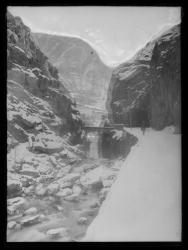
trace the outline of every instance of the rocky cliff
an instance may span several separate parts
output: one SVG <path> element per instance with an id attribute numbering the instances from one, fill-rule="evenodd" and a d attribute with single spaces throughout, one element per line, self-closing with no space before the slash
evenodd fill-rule
<path id="1" fill-rule="evenodd" d="M 37 33 L 33 33 L 34 36 L 39 46 L 44 53 L 48 56 L 50 60 L 58 69 L 60 77 L 64 79 L 66 86 L 70 91 L 73 95 L 77 103 L 84 105 L 93 105 L 99 108 L 105 108 L 106 94 L 111 75 L 112 69 L 105 65 L 100 59 L 98 55 L 94 49 L 87 43 L 79 38 L 53 35 Z"/>
<path id="2" fill-rule="evenodd" d="M 135 127 L 140 126 L 152 127 L 159 130 L 170 125 L 174 125 L 180 130 L 181 101 L 180 100 L 181 91 L 180 82 L 180 25 L 176 25 L 165 32 L 161 35 L 150 42 L 142 49 L 129 61 L 120 65 L 114 69 L 108 91 L 107 108 L 109 112 L 109 117 L 112 122 L 119 123 L 125 123 L 126 125 Z"/>
<path id="3" fill-rule="evenodd" d="M 19 17 L 13 17 L 8 11 L 7 16 L 7 79 L 7 107 L 8 129 L 8 148 L 14 146 L 16 143 L 28 141 L 28 135 L 31 134 L 38 135 L 42 130 L 49 134 L 64 135 L 69 132 L 77 136 L 82 123 L 80 119 L 79 114 L 65 87 L 58 77 L 58 70 L 49 62 L 48 57 L 44 55 L 36 44 L 33 38 L 30 30 L 22 21 Z M 37 129 L 38 124 L 41 129 Z"/>
<path id="4" fill-rule="evenodd" d="M 19 17 L 13 17 L 8 11 L 7 16 L 7 116 L 8 123 L 7 182 L 7 241 L 38 241 L 76 241 L 83 237 L 89 224 L 97 214 L 99 209 L 116 177 L 118 171 L 120 167 L 120 162 L 115 167 L 113 162 L 101 159 L 95 159 L 87 157 L 88 146 L 84 152 L 83 143 L 82 123 L 75 102 L 71 100 L 69 93 L 64 86 L 64 80 L 58 78 L 58 71 L 39 48 L 33 38 L 30 30 Z M 86 145 L 87 139 L 85 134 Z"/>

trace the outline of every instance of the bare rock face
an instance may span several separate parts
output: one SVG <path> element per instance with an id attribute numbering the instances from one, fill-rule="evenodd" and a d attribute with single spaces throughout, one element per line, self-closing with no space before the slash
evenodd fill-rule
<path id="1" fill-rule="evenodd" d="M 109 119 L 116 123 L 123 123 L 131 127 L 142 126 L 143 123 L 146 128 L 150 126 L 156 129 L 162 129 L 167 126 L 172 125 L 180 128 L 180 97 L 181 93 L 180 89 L 180 25 L 176 25 L 165 32 L 157 38 L 146 44 L 146 46 L 137 53 L 132 59 L 125 63 L 118 66 L 113 72 L 108 93 L 107 107 L 110 114 Z"/>

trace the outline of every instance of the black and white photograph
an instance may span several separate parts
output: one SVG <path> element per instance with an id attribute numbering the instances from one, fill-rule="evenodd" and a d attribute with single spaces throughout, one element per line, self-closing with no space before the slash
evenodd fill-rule
<path id="1" fill-rule="evenodd" d="M 6 10 L 7 52 L 7 92 L 6 96 L 7 132 L 7 190 L 6 194 L 7 204 L 6 242 L 13 242 L 182 242 L 182 207 L 181 118 L 181 36 L 182 7 L 176 6 L 8 6 Z"/>

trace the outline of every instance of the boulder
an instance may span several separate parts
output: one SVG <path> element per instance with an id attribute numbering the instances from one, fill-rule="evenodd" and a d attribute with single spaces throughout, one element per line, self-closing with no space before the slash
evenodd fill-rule
<path id="1" fill-rule="evenodd" d="M 85 217 L 86 216 L 93 216 L 97 214 L 98 210 L 99 209 L 88 209 L 90 210 L 86 210 L 81 213 L 81 216 Z"/>
<path id="2" fill-rule="evenodd" d="M 8 196 L 12 196 L 17 194 L 21 192 L 20 191 L 22 190 L 22 185 L 20 181 L 18 180 L 8 180 L 7 186 L 7 190 Z"/>
<path id="3" fill-rule="evenodd" d="M 49 184 L 47 188 L 48 193 L 51 194 L 55 194 L 59 189 L 59 184 L 55 182 L 50 184 Z"/>
<path id="4" fill-rule="evenodd" d="M 19 173 L 22 168 L 22 164 L 20 163 L 16 163 L 12 165 L 12 171 L 14 171 Z"/>
<path id="5" fill-rule="evenodd" d="M 25 195 L 32 195 L 34 192 L 34 186 L 32 185 L 28 187 L 23 189 Z"/>
<path id="6" fill-rule="evenodd" d="M 46 141 L 42 140 L 44 141 L 38 141 L 34 143 L 34 147 L 35 151 L 39 152 L 40 153 L 52 154 L 58 152 L 60 152 L 61 151 L 63 146 L 62 147 L 62 142 L 50 141 Z"/>
<path id="7" fill-rule="evenodd" d="M 36 186 L 38 187 L 35 188 L 35 193 L 36 195 L 41 196 L 45 195 L 47 190 L 46 189 L 43 185 L 44 184 L 40 184 Z"/>
<path id="8" fill-rule="evenodd" d="M 81 187 L 77 185 L 74 185 L 72 189 L 74 195 L 75 194 L 76 195 L 80 195 L 82 191 Z"/>
<path id="9" fill-rule="evenodd" d="M 22 227 L 22 225 L 17 223 L 15 227 L 16 230 L 20 230 Z"/>
<path id="10" fill-rule="evenodd" d="M 41 222 L 46 220 L 48 218 L 43 214 L 40 215 L 40 220 Z"/>
<path id="11" fill-rule="evenodd" d="M 25 218 L 24 218 L 20 221 L 21 225 L 26 226 L 38 223 L 40 222 L 40 215 L 29 215 Z"/>
<path id="12" fill-rule="evenodd" d="M 65 188 L 71 188 L 73 185 L 73 183 L 69 182 L 65 182 L 61 181 L 60 184 L 60 188 L 64 189 Z"/>
<path id="13" fill-rule="evenodd" d="M 96 208 L 100 206 L 99 202 L 95 201 L 94 202 L 90 204 L 91 209 L 92 208 Z"/>
<path id="14" fill-rule="evenodd" d="M 37 208 L 33 207 L 32 207 L 28 209 L 23 213 L 26 215 L 33 215 L 37 213 L 38 212 Z"/>
<path id="15" fill-rule="evenodd" d="M 10 229 L 14 229 L 16 227 L 17 223 L 14 221 L 10 221 L 9 223 L 8 221 L 7 228 Z"/>
<path id="16" fill-rule="evenodd" d="M 49 159 L 49 160 L 56 168 L 57 162 L 57 161 L 55 157 L 54 156 L 50 156 Z"/>
<path id="17" fill-rule="evenodd" d="M 68 162 L 69 162 L 70 165 L 72 165 L 76 163 L 78 163 L 79 159 L 75 158 L 70 158 Z"/>
<path id="18" fill-rule="evenodd" d="M 41 122 L 42 121 L 38 118 L 30 115 L 22 114 L 18 114 L 20 115 L 16 115 L 15 117 L 22 125 L 25 129 L 30 128 L 34 128 L 34 127 L 37 122 Z"/>
<path id="19" fill-rule="evenodd" d="M 62 227 L 61 228 L 57 228 L 48 230 L 46 233 L 50 238 L 65 237 L 69 236 L 68 235 L 67 229 Z"/>
<path id="20" fill-rule="evenodd" d="M 22 187 L 28 187 L 32 185 L 32 183 L 33 185 L 35 181 L 32 176 L 22 175 L 20 179 L 21 184 L 22 182 Z"/>
<path id="21" fill-rule="evenodd" d="M 25 208 L 26 204 L 26 199 L 25 199 L 22 197 L 15 197 L 17 198 L 12 198 L 7 200 L 7 204 L 8 214 L 13 214 L 17 211 L 19 211 Z"/>
<path id="22" fill-rule="evenodd" d="M 104 187 L 111 187 L 112 183 L 113 185 L 114 180 L 109 180 L 107 179 L 106 181 L 106 179 L 102 181 Z"/>
<path id="23" fill-rule="evenodd" d="M 79 173 L 80 174 L 84 172 L 84 167 L 82 166 L 78 167 L 74 167 L 73 170 L 74 173 Z"/>
<path id="24" fill-rule="evenodd" d="M 36 178 L 40 176 L 40 173 L 34 168 L 30 165 L 28 164 L 23 164 L 22 167 L 22 171 L 21 169 L 20 174 L 33 177 L 34 178 Z"/>
<path id="25" fill-rule="evenodd" d="M 77 194 L 71 194 L 73 195 L 69 195 L 65 197 L 64 196 L 64 200 L 68 201 L 75 202 L 79 201 L 79 195 Z"/>
<path id="26" fill-rule="evenodd" d="M 56 193 L 56 196 L 61 197 L 65 197 L 72 194 L 72 189 L 68 188 L 65 188 Z"/>
<path id="27" fill-rule="evenodd" d="M 76 156 L 75 154 L 66 149 L 65 149 L 60 152 L 60 156 L 63 158 L 69 158 L 69 162 L 72 162 L 72 164 L 77 161 Z"/>
<path id="28" fill-rule="evenodd" d="M 102 189 L 99 194 L 99 200 L 101 204 L 105 199 L 109 191 L 109 187 L 106 187 Z"/>
<path id="29" fill-rule="evenodd" d="M 68 165 L 69 166 L 62 167 L 58 172 L 57 177 L 61 177 L 68 174 L 71 170 L 72 168 L 72 166 Z"/>
<path id="30" fill-rule="evenodd" d="M 57 174 L 56 177 L 57 178 L 61 178 L 66 175 L 65 174 L 65 173 L 63 169 L 60 169 Z"/>
<path id="31" fill-rule="evenodd" d="M 62 206 L 57 205 L 57 207 L 56 205 L 57 210 L 62 212 L 64 209 Z"/>
<path id="32" fill-rule="evenodd" d="M 91 170 L 97 167 L 97 165 L 92 163 L 86 163 L 88 164 L 83 164 L 83 166 L 82 166 L 85 172 L 86 171 Z"/>
<path id="33" fill-rule="evenodd" d="M 90 171 L 84 175 L 80 178 L 80 183 L 84 186 L 88 188 L 99 188 L 97 187 L 101 188 L 102 186 L 102 178 L 101 180 L 102 172 L 102 168 L 98 168 L 94 169 Z"/>
<path id="34" fill-rule="evenodd" d="M 50 174 L 53 168 L 52 168 L 51 164 L 50 164 L 47 162 L 40 162 L 40 163 L 37 168 L 38 172 L 42 175 L 45 175 Z"/>
<path id="35" fill-rule="evenodd" d="M 79 222 L 77 223 L 83 225 L 87 224 L 88 220 L 86 217 L 80 217 L 77 222 Z"/>
<path id="36" fill-rule="evenodd" d="M 77 180 L 79 177 L 80 179 L 80 174 L 78 173 L 71 173 L 69 174 L 68 174 L 64 177 L 62 178 L 63 182 L 73 182 Z"/>

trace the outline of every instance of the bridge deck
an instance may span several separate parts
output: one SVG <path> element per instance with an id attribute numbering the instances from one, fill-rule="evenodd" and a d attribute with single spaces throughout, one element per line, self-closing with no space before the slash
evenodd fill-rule
<path id="1" fill-rule="evenodd" d="M 110 130 L 117 129 L 122 130 L 125 125 L 123 124 L 115 124 L 115 125 L 107 127 L 95 126 L 87 126 L 83 127 L 83 130 L 88 131 L 99 131 Z"/>

